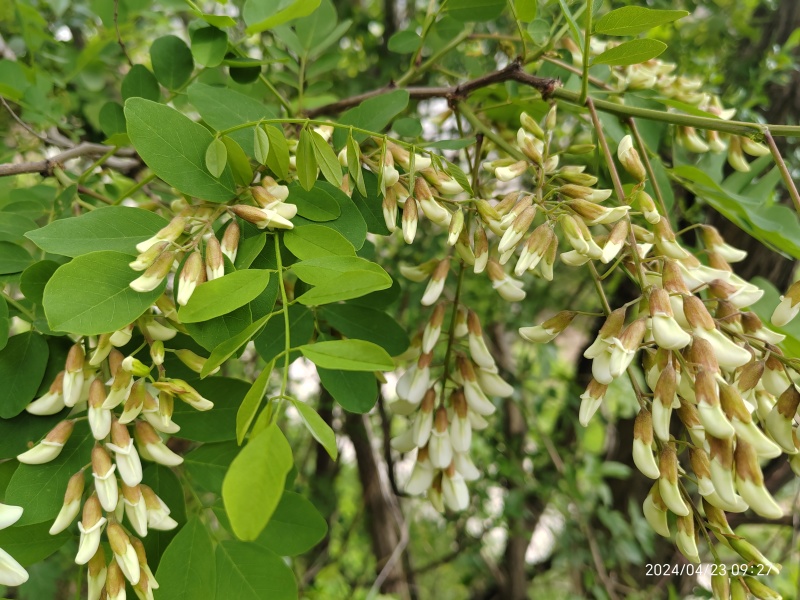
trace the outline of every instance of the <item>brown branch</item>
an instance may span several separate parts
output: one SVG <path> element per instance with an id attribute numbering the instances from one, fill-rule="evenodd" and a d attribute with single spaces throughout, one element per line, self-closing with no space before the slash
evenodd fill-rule
<path id="1" fill-rule="evenodd" d="M 0 164 L 0 177 L 10 176 L 28 173 L 38 173 L 44 176 L 52 176 L 54 168 L 59 167 L 69 160 L 85 156 L 101 156 L 114 148 L 111 146 L 85 142 L 78 145 L 50 158 L 38 161 L 23 163 L 12 163 Z"/>
<path id="2" fill-rule="evenodd" d="M 310 118 L 316 118 L 316 116 L 337 114 L 349 108 L 356 106 L 365 100 L 385 94 L 395 89 L 405 89 L 413 99 L 428 99 L 438 97 L 446 98 L 450 103 L 457 102 L 465 99 L 474 91 L 494 84 L 513 80 L 532 87 L 540 91 L 544 99 L 550 96 L 559 84 L 558 80 L 538 77 L 527 73 L 523 70 L 522 64 L 518 60 L 510 63 L 507 67 L 455 86 L 425 87 L 417 87 L 413 86 L 398 88 L 393 81 L 386 86 L 361 94 L 347 98 L 307 111 L 306 115 Z"/>
<path id="3" fill-rule="evenodd" d="M 113 18 L 115 29 L 116 34 L 117 42 L 121 49 L 124 56 L 125 56 L 126 60 L 131 67 L 134 64 L 129 55 L 127 51 L 125 44 L 122 39 L 119 26 L 119 22 L 118 18 L 119 14 L 119 0 L 114 0 L 114 9 Z"/>

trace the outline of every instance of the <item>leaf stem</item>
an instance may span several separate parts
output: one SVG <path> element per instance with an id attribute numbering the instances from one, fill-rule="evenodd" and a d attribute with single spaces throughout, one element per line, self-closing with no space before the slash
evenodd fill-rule
<path id="1" fill-rule="evenodd" d="M 152 181 L 157 177 L 155 173 L 151 173 L 140 180 L 120 195 L 114 203 L 116 205 L 120 204 L 123 200 L 129 197 L 135 193 L 140 189 Z"/>
<path id="2" fill-rule="evenodd" d="M 781 154 L 769 129 L 767 129 L 764 134 L 774 160 L 775 160 L 793 203 L 796 211 L 800 214 L 800 195 L 785 162 L 782 157 Z"/>
<path id="3" fill-rule="evenodd" d="M 290 320 L 288 312 L 289 305 L 283 275 L 283 269 L 279 237 L 276 232 L 274 235 L 274 242 L 278 271 L 280 294 L 281 292 L 282 309 L 284 320 L 285 345 L 284 350 L 284 368 L 281 386 L 280 397 L 285 396 L 288 383 L 290 346 L 291 342 L 290 337 Z"/>
<path id="4" fill-rule="evenodd" d="M 20 303 L 5 292 L 0 292 L 0 293 L 7 303 L 11 305 L 15 308 L 21 313 L 29 318 L 32 323 L 34 319 L 34 315 Z"/>
<path id="5" fill-rule="evenodd" d="M 584 45 L 582 55 L 582 73 L 581 90 L 579 100 L 579 104 L 584 104 L 588 96 L 589 76 L 589 70 L 590 46 L 593 12 L 593 0 L 587 0 L 586 21 L 584 41 Z"/>

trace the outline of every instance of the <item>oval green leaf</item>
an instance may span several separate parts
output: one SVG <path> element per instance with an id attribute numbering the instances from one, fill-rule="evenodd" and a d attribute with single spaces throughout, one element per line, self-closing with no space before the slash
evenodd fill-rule
<path id="1" fill-rule="evenodd" d="M 665 43 L 654 39 L 642 38 L 625 42 L 602 53 L 593 59 L 593 64 L 604 64 L 612 66 L 621 66 L 639 64 L 658 56 L 666 50 L 667 46 Z"/>
<path id="2" fill-rule="evenodd" d="M 19 414 L 34 398 L 45 373 L 49 354 L 49 347 L 43 336 L 33 332 L 27 332 L 10 337 L 0 354 L 0 418 L 9 419 Z"/>
<path id="3" fill-rule="evenodd" d="M 227 149 L 223 141 L 218 138 L 214 138 L 207 148 L 205 155 L 205 162 L 207 170 L 215 177 L 220 177 L 227 163 Z"/>
<path id="4" fill-rule="evenodd" d="M 638 6 L 627 6 L 612 11 L 603 16 L 595 25 L 595 33 L 614 36 L 634 36 L 661 25 L 675 21 L 688 15 L 689 11 L 679 10 L 656 10 Z"/>
<path id="5" fill-rule="evenodd" d="M 395 368 L 393 360 L 385 350 L 376 344 L 361 340 L 348 339 L 318 342 L 313 344 L 303 345 L 299 349 L 305 357 L 321 367 L 329 369 L 335 369 L 347 371 L 388 371 Z"/>
<path id="6" fill-rule="evenodd" d="M 165 550 L 158 567 L 156 578 L 160 586 L 157 592 L 158 600 L 182 600 L 190 598 L 208 598 L 208 591 L 216 588 L 216 565 L 212 540 L 207 529 L 198 517 L 193 517 L 184 526 Z"/>
<path id="7" fill-rule="evenodd" d="M 172 35 L 167 35 L 154 40 L 150 49 L 151 62 L 156 79 L 169 90 L 176 90 L 182 87 L 190 78 L 194 67 L 192 53 L 182 39 Z"/>
<path id="8" fill-rule="evenodd" d="M 269 282 L 270 275 L 269 271 L 252 269 L 234 272 L 217 279 L 203 283 L 196 288 L 188 303 L 179 309 L 179 319 L 185 323 L 194 323 L 211 319 L 229 313 L 256 298 L 266 287 Z"/>

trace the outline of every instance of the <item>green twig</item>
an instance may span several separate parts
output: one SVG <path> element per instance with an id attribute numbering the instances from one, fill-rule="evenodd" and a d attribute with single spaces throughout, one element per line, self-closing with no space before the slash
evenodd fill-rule
<path id="1" fill-rule="evenodd" d="M 796 211 L 800 214 L 800 195 L 791 175 L 769 130 L 766 130 L 764 134 L 774 160 L 775 160 L 793 203 Z"/>
<path id="2" fill-rule="evenodd" d="M 582 71 L 581 90 L 579 100 L 579 104 L 584 104 L 588 95 L 589 75 L 590 44 L 593 12 L 593 0 L 587 0 L 586 20 L 584 44 L 582 55 Z"/>

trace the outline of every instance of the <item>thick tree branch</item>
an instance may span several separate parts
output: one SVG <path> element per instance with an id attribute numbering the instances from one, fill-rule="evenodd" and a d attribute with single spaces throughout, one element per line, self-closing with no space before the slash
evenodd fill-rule
<path id="1" fill-rule="evenodd" d="M 54 168 L 63 166 L 69 160 L 85 156 L 101 156 L 114 148 L 107 145 L 83 142 L 51 158 L 33 162 L 0 164 L 0 177 L 10 176 L 28 173 L 38 173 L 44 176 L 52 176 Z M 121 162 L 117 158 L 116 168 L 128 168 L 140 164 L 134 160 Z M 126 153 L 123 149 L 120 153 Z"/>

